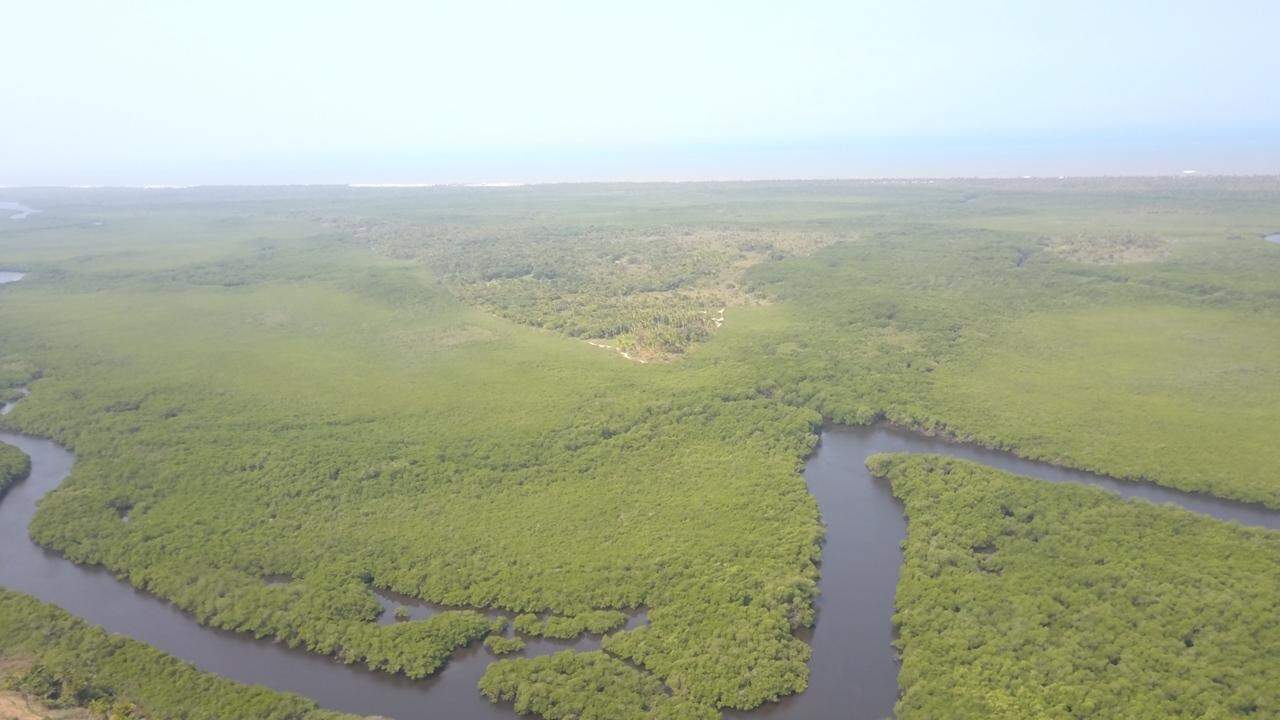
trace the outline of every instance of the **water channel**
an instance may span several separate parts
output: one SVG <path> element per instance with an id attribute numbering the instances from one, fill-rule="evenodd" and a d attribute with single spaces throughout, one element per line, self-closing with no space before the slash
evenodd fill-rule
<path id="1" fill-rule="evenodd" d="M 883 452 L 935 453 L 967 459 L 1049 482 L 1095 485 L 1128 497 L 1173 504 L 1213 517 L 1269 528 L 1280 528 L 1280 513 L 1256 506 L 1140 483 L 1134 483 L 1032 461 L 974 445 L 953 442 L 886 425 L 862 427 L 828 427 L 804 471 L 805 480 L 818 501 L 827 529 L 816 627 L 803 636 L 814 647 L 808 691 L 747 713 L 728 713 L 728 717 L 813 720 L 836 717 L 873 720 L 889 716 L 897 696 L 897 664 L 891 619 L 906 524 L 901 507 L 886 483 L 872 478 L 864 467 L 867 456 Z M 457 652 L 443 670 L 425 681 L 389 676 L 267 641 L 204 627 L 166 601 L 138 591 L 101 568 L 75 564 L 32 543 L 26 533 L 40 498 L 57 487 L 71 470 L 75 457 L 53 441 L 2 431 L 0 441 L 13 445 L 32 457 L 31 476 L 13 486 L 0 502 L 0 585 L 51 602 L 92 623 L 149 644 L 206 670 L 235 680 L 301 694 L 330 709 L 401 719 L 482 720 L 514 717 L 509 707 L 489 703 L 475 688 L 492 656 L 476 643 Z M 523 656 L 600 647 L 598 636 L 585 636 L 571 642 L 530 639 Z M 381 594 L 386 623 L 394 606 L 405 605 L 413 619 L 429 616 L 436 608 L 412 599 Z M 22 274 L 0 272 L 0 283 L 21 279 Z M 645 622 L 644 613 L 634 613 L 627 627 Z"/>

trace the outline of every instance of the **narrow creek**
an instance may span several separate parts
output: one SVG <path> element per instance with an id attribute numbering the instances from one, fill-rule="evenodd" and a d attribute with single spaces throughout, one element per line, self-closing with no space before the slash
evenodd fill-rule
<path id="1" fill-rule="evenodd" d="M 870 477 L 865 468 L 866 457 L 879 452 L 918 452 L 951 455 L 1051 482 L 1070 482 L 1099 486 L 1125 496 L 1178 505 L 1198 513 L 1257 526 L 1280 529 L 1280 514 L 1259 507 L 1066 469 L 967 444 L 956 443 L 887 425 L 864 427 L 828 427 L 804 471 L 805 480 L 818 501 L 827 527 L 816 628 L 803 636 L 813 647 L 810 688 L 804 693 L 747 713 L 728 713 L 729 718 L 758 718 L 874 720 L 890 716 L 897 693 L 897 664 L 891 618 L 906 526 L 901 507 L 886 484 Z M 31 476 L 13 486 L 0 502 L 0 586 L 32 595 L 111 631 L 145 642 L 203 669 L 235 680 L 304 695 L 331 709 L 401 719 L 483 720 L 515 717 L 509 706 L 490 704 L 475 688 L 487 664 L 495 659 L 477 643 L 458 651 L 440 673 L 424 681 L 391 676 L 239 634 L 204 627 L 166 601 L 138 591 L 101 568 L 75 564 L 30 542 L 26 532 L 40 498 L 60 484 L 75 463 L 73 455 L 53 441 L 2 431 L 0 441 L 13 445 L 32 457 Z M 531 639 L 522 656 L 599 648 L 599 636 L 585 636 L 571 642 Z M 405 604 L 414 619 L 428 616 L 435 608 L 412 599 L 379 594 L 387 623 L 395 606 Z M 627 624 L 632 628 L 646 620 L 639 612 Z"/>

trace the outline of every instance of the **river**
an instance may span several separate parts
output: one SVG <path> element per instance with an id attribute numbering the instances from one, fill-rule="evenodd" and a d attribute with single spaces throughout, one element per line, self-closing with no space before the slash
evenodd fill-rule
<path id="1" fill-rule="evenodd" d="M 919 452 L 952 455 L 1051 482 L 1069 482 L 1099 486 L 1125 496 L 1176 504 L 1199 513 L 1256 526 L 1280 529 L 1280 514 L 1260 507 L 1057 467 L 972 445 L 952 442 L 885 425 L 865 427 L 827 427 L 803 474 L 818 502 L 827 527 L 816 628 L 802 635 L 813 647 L 810 688 L 804 693 L 747 713 L 729 713 L 727 717 L 814 720 L 839 717 L 855 720 L 874 720 L 890 716 L 897 694 L 897 664 L 891 619 L 906 522 L 887 484 L 871 477 L 865 467 L 866 457 L 879 452 Z M 101 568 L 77 565 L 31 543 L 26 531 L 40 498 L 60 484 L 73 467 L 73 455 L 52 441 L 1 431 L 0 440 L 16 446 L 32 458 L 31 476 L 13 486 L 0 502 L 0 585 L 58 605 L 94 624 L 152 645 L 200 668 L 235 680 L 302 694 L 331 709 L 398 719 L 512 720 L 510 707 L 488 703 L 475 687 L 492 656 L 477 643 L 458 651 L 442 671 L 425 681 L 394 677 L 248 636 L 203 627 L 167 602 L 138 591 Z M 574 641 L 529 640 L 524 656 L 568 649 L 598 649 L 599 637 L 586 636 Z M 402 602 L 410 605 L 415 619 L 436 611 L 427 604 L 382 594 L 381 601 L 387 610 Z M 639 612 L 627 624 L 632 628 L 646 620 Z"/>
<path id="2" fill-rule="evenodd" d="M 1280 232 L 1276 233 L 1265 235 L 1265 240 L 1274 243 L 1280 244 Z"/>
<path id="3" fill-rule="evenodd" d="M 805 467 L 804 476 L 821 509 L 827 531 L 821 570 L 821 594 L 817 602 L 818 617 L 815 629 L 804 636 L 813 649 L 809 690 L 749 713 L 729 713 L 726 717 L 798 720 L 822 720 L 837 717 L 853 720 L 879 720 L 890 716 L 897 697 L 898 658 L 891 645 L 895 633 L 891 622 L 895 589 L 902 560 L 901 544 L 906 536 L 906 520 L 887 483 L 871 477 L 865 466 L 866 457 L 883 452 L 931 453 L 956 457 L 1055 483 L 1074 483 L 1098 486 L 1124 496 L 1177 505 L 1196 512 L 1249 525 L 1280 529 L 1280 514 L 1258 506 L 1179 491 L 1147 483 L 1136 483 L 1032 461 L 972 444 L 959 443 L 883 424 L 863 427 L 828 427 L 823 431 L 821 443 Z"/>

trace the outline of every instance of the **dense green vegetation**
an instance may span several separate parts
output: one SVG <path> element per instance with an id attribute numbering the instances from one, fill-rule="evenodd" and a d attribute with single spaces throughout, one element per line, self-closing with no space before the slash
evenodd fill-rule
<path id="1" fill-rule="evenodd" d="M 46 212 L 0 229 L 0 266 L 31 273 L 0 290 L 0 386 L 33 390 L 3 424 L 56 439 L 77 452 L 73 475 L 40 506 L 32 537 L 77 562 L 102 564 L 138 587 L 173 601 L 204 624 L 265 636 L 392 672 L 421 676 L 436 671 L 456 647 L 492 635 L 495 625 L 481 613 L 458 609 L 424 621 L 378 625 L 377 587 L 454 607 L 505 610 L 526 636 L 607 632 L 603 654 L 495 661 L 485 691 L 548 716 L 618 717 L 752 707 L 805 689 L 809 648 L 795 633 L 812 622 L 822 527 L 798 471 L 823 419 L 864 423 L 882 416 L 1060 462 L 1280 506 L 1280 454 L 1269 432 L 1280 418 L 1279 248 L 1258 238 L 1279 224 L 1275 179 L 895 184 L 815 183 L 365 191 L 345 188 L 23 191 L 22 199 Z M 649 625 L 624 632 L 622 610 L 648 607 Z M 651 363 L 639 365 L 580 340 L 597 339 Z M 617 693 L 583 693 L 604 682 Z"/>
<path id="2" fill-rule="evenodd" d="M 0 591 L 0 660 L 7 660 L 8 676 L 2 679 L 7 686 L 55 705 L 88 707 L 113 719 L 144 718 L 151 720 L 220 720 L 231 717 L 270 720 L 336 720 L 353 717 L 321 710 L 308 700 L 258 687 L 245 686 L 207 673 L 135 641 L 106 633 L 71 616 L 57 608 L 5 590 Z"/>
<path id="3" fill-rule="evenodd" d="M 929 456 L 880 455 L 867 462 L 875 475 L 887 478 L 906 507 L 909 529 L 895 615 L 903 654 L 898 718 L 1181 718 L 1276 717 L 1280 712 L 1280 626 L 1276 622 L 1276 593 L 1280 585 L 1280 533 L 1238 527 L 1170 507 L 1123 499 L 1094 488 L 1046 484 L 962 461 Z"/>
<path id="4" fill-rule="evenodd" d="M 553 616 L 540 620 L 536 615 L 527 613 L 519 615 L 513 620 L 514 629 L 521 634 L 551 638 L 568 639 L 585 633 L 602 634 L 621 627 L 627 620 L 626 614 L 613 610 L 600 610 L 581 613 L 571 616 Z"/>
<path id="5" fill-rule="evenodd" d="M 739 271 L 767 259 L 775 260 L 805 252 L 832 240 L 830 233 L 699 223 L 694 227 L 659 220 L 657 225 L 619 226 L 616 218 L 569 212 L 568 216 L 507 219 L 471 217 L 463 224 L 451 214 L 441 221 L 336 221 L 336 225 L 384 255 L 418 260 L 431 268 L 460 298 L 518 322 L 559 331 L 571 336 L 604 340 L 638 358 L 669 359 L 710 336 L 721 322 L 724 307 L 753 302 L 737 285 Z"/>
<path id="6" fill-rule="evenodd" d="M 480 690 L 493 701 L 510 701 L 518 714 L 534 714 L 548 720 L 705 720 L 719 716 L 714 710 L 668 695 L 660 681 L 602 652 L 577 653 L 565 651 L 546 656 L 508 661 L 491 665 L 480 683 Z"/>
<path id="7" fill-rule="evenodd" d="M 1003 231 L 975 230 L 944 226 L 878 233 L 856 243 L 834 246 L 806 259 L 764 267 L 748 274 L 755 287 L 786 302 L 769 309 L 768 332 L 753 336 L 739 351 L 773 354 L 761 384 L 774 396 L 847 422 L 864 422 L 880 413 L 904 425 L 944 431 L 1031 457 L 1280 507 L 1280 450 L 1267 427 L 1280 399 L 1280 322 L 1280 295 L 1241 262 L 1280 273 L 1280 255 L 1260 242 L 1203 239 L 1191 228 L 1168 263 L 1157 266 L 1067 264 L 1045 250 L 1038 236 Z"/>
<path id="8" fill-rule="evenodd" d="M 30 460 L 21 450 L 8 444 L 0 443 L 0 498 L 2 498 L 6 490 L 15 482 L 26 478 L 30 471 Z"/>
<path id="9" fill-rule="evenodd" d="M 377 261 L 367 250 L 327 234 L 270 240 L 275 225 L 266 221 L 221 239 L 228 260 L 132 271 L 113 261 L 27 260 L 32 282 L 6 294 L 0 306 L 5 348 L 29 358 L 45 373 L 8 420 L 31 432 L 56 437 L 78 454 L 72 477 L 46 499 L 32 527 L 33 538 L 79 562 L 99 563 L 187 610 L 205 624 L 266 636 L 384 669 L 415 674 L 431 673 L 454 646 L 489 634 L 484 616 L 459 610 L 424 622 L 378 625 L 374 585 L 448 605 L 556 614 L 546 627 L 554 636 L 618 626 L 624 615 L 591 611 L 652 606 L 645 656 L 671 682 L 706 700 L 749 706 L 803 688 L 807 647 L 792 635 L 793 619 L 806 616 L 814 582 L 819 530 L 815 506 L 795 471 L 814 440 L 817 414 L 769 401 L 750 390 L 732 394 L 673 365 L 653 373 L 581 343 L 511 325 L 459 304 L 411 264 Z M 148 237 L 129 226 L 108 247 Z M 37 237 L 29 253 L 35 259 L 51 249 Z M 262 578 L 284 575 L 295 581 L 269 584 Z"/>
<path id="10" fill-rule="evenodd" d="M 504 655 L 519 651 L 525 648 L 525 641 L 519 637 L 506 637 L 499 635 L 492 635 L 484 639 L 484 644 L 494 655 Z"/>
<path id="11" fill-rule="evenodd" d="M 866 183 L 759 184 L 678 188 L 521 190 L 489 203 L 472 194 L 440 208 L 429 202 L 361 228 L 357 236 L 382 253 L 421 260 L 462 297 L 513 319 L 583 337 L 625 335 L 581 324 L 626 315 L 610 299 L 644 294 L 606 285 L 629 279 L 609 247 L 643 249 L 650 284 L 680 283 L 693 272 L 734 288 L 711 304 L 729 305 L 728 320 L 703 359 L 742 373 L 736 380 L 837 419 L 860 423 L 880 413 L 902 423 L 940 429 L 1034 457 L 1280 507 L 1279 456 L 1262 419 L 1280 398 L 1280 370 L 1268 359 L 1280 353 L 1275 278 L 1280 255 L 1259 236 L 1277 222 L 1272 206 L 1280 191 L 1274 178 L 1256 179 L 937 183 L 933 186 L 896 187 Z M 474 276 L 478 269 L 500 267 L 517 257 L 520 268 L 539 266 L 512 282 Z M 666 299 L 661 304 L 669 314 L 683 308 L 703 319 L 702 307 Z M 565 275 L 591 277 L 593 282 L 566 288 Z"/>

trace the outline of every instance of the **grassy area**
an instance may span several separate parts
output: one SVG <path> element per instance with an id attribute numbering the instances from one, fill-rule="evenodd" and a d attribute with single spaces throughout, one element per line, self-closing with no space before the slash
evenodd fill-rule
<path id="1" fill-rule="evenodd" d="M 935 183 L 752 183 L 654 186 L 553 186 L 496 190 L 203 189 L 180 191 L 23 191 L 22 199 L 45 213 L 0 228 L 0 266 L 31 274 L 0 289 L 0 386 L 31 385 L 32 394 L 3 422 L 30 433 L 52 436 L 78 453 L 72 477 L 46 499 L 31 528 L 35 539 L 78 562 L 99 563 L 206 622 L 419 677 L 436 671 L 458 645 L 481 641 L 494 626 L 466 609 L 423 622 L 378 626 L 372 586 L 462 608 L 555 615 L 545 632 L 565 634 L 646 606 L 650 625 L 606 637 L 604 655 L 569 660 L 495 661 L 486 690 L 547 715 L 676 711 L 698 717 L 719 708 L 749 708 L 803 689 L 809 650 L 795 632 L 812 622 L 822 526 L 798 471 L 823 418 L 864 423 L 881 416 L 1104 472 L 1280 505 L 1280 460 L 1265 431 L 1280 419 L 1280 379 L 1268 363 L 1280 342 L 1279 249 L 1256 236 L 1279 224 L 1274 180 Z M 617 681 L 619 692 L 598 704 L 566 689 Z M 603 338 L 635 356 L 669 362 L 634 363 L 581 340 Z"/>
<path id="2" fill-rule="evenodd" d="M 1275 689 L 1280 683 L 1280 630 L 1274 621 L 1276 574 L 1280 566 L 1280 533 L 1243 528 L 1168 507 L 1123 500 L 1094 488 L 1051 485 L 962 461 L 926 456 L 884 455 L 869 460 L 873 473 L 890 481 L 907 508 L 908 535 L 897 600 L 903 662 L 900 678 L 903 693 L 894 713 L 901 719 L 946 717 L 1019 718 L 1225 718 L 1270 717 L 1280 712 Z"/>
<path id="3" fill-rule="evenodd" d="M 1096 216 L 1063 226 L 1071 199 L 1088 208 L 1099 202 L 1093 195 L 1067 196 L 1046 209 L 1042 197 L 1017 198 L 1024 208 L 1003 208 L 987 229 L 974 229 L 975 217 L 867 231 L 862 241 L 837 243 L 812 255 L 748 269 L 748 285 L 780 302 L 774 312 L 731 315 L 734 321 L 761 322 L 760 332 L 719 338 L 705 353 L 723 364 L 727 356 L 752 357 L 756 383 L 774 396 L 845 422 L 864 422 L 880 414 L 904 424 L 949 432 L 1027 455 L 1129 477 L 1280 507 L 1280 458 L 1267 430 L 1280 406 L 1280 378 L 1273 361 L 1280 349 L 1279 299 L 1273 279 L 1280 270 L 1280 253 L 1257 237 L 1232 230 L 1248 214 L 1228 202 L 1241 215 L 1204 218 L 1192 194 L 1166 211 L 1168 254 L 1143 262 L 1084 262 L 1063 257 L 1062 242 L 1082 242 L 1090 251 L 1124 215 L 1104 204 Z M 1008 229 L 1015 224 L 1029 229 L 1042 223 L 1051 235 Z M 1140 217 L 1143 237 L 1157 227 L 1149 217 Z M 1116 231 L 1121 246 L 1131 235 Z"/>
<path id="4" fill-rule="evenodd" d="M 1228 496 L 1280 507 L 1280 448 L 1273 425 L 1280 396 L 1280 320 L 1274 315 L 1211 307 L 1191 308 L 1137 304 L 1023 318 L 965 362 L 937 370 L 937 395 L 949 424 L 988 444 L 1017 448 L 1022 454 L 1072 466 L 1100 470 L 1119 477 L 1150 478 L 1183 489 Z"/>

